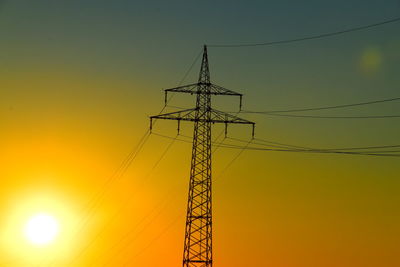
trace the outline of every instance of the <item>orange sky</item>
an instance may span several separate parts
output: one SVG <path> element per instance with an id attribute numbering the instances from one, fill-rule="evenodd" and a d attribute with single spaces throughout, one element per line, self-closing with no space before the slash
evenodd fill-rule
<path id="1" fill-rule="evenodd" d="M 184 229 L 191 151 L 190 144 L 177 141 L 167 150 L 172 140 L 152 134 L 125 172 L 115 172 L 149 127 L 148 115 L 157 114 L 164 102 L 162 88 L 175 87 L 205 42 L 221 43 L 238 39 L 258 40 L 261 32 L 267 36 L 266 40 L 343 28 L 348 25 L 362 25 L 398 14 L 398 1 L 355 1 L 350 7 L 347 1 L 307 4 L 288 1 L 256 1 L 251 5 L 244 1 L 235 1 L 229 6 L 207 2 L 201 4 L 158 1 L 157 5 L 127 1 L 70 1 L 60 4 L 48 0 L 36 1 L 3 1 L 0 7 L 0 27 L 2 31 L 0 80 L 0 266 L 136 266 L 151 267 L 180 266 L 182 261 Z M 270 266 L 279 267 L 368 267 L 399 266 L 400 214 L 400 193 L 399 164 L 397 158 L 248 151 L 244 151 L 235 162 L 223 171 L 239 151 L 220 147 L 213 155 L 213 193 L 214 261 L 216 267 Z M 398 25 L 391 25 L 378 30 L 308 43 L 251 50 L 209 49 L 212 82 L 244 94 L 244 109 L 263 110 L 344 104 L 398 96 L 400 48 Z M 300 146 L 333 147 L 384 145 L 397 144 L 400 128 L 397 120 L 330 121 L 277 118 L 247 114 L 241 116 L 257 122 L 256 137 Z M 30 244 L 23 236 L 23 227 L 30 216 L 43 211 L 53 214 L 60 221 L 60 233 L 52 245 L 39 248 Z M 332 115 L 394 114 L 399 111 L 397 102 L 357 110 L 339 111 Z M 163 121 L 154 126 L 154 132 L 175 137 L 176 123 Z M 247 126 L 231 126 L 228 136 L 249 140 L 251 131 Z M 237 99 L 215 98 L 215 107 L 228 110 L 236 109 Z M 194 103 L 194 96 L 175 96 L 171 104 L 190 108 Z M 199 65 L 198 61 L 184 83 L 196 82 Z M 192 136 L 192 123 L 181 123 L 182 135 Z M 214 126 L 213 137 L 217 137 L 224 127 Z M 204 22 L 204 11 L 208 11 L 208 20 Z"/>

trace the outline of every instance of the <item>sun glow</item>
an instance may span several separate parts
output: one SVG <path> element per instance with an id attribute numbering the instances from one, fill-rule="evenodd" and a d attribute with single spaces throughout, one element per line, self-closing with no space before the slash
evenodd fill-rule
<path id="1" fill-rule="evenodd" d="M 11 197 L 3 222 L 0 221 L 0 248 L 4 252 L 1 256 L 1 260 L 8 259 L 13 259 L 17 262 L 12 266 L 29 266 L 44 265 L 43 261 L 56 262 L 62 261 L 70 257 L 80 240 L 75 238 L 73 234 L 77 226 L 78 219 L 74 202 L 74 198 L 64 197 L 54 189 L 50 190 L 46 190 L 34 188 L 32 193 L 29 191 L 23 191 Z"/>
<path id="2" fill-rule="evenodd" d="M 24 230 L 25 237 L 33 244 L 38 246 L 42 246 L 47 245 L 53 242 L 57 236 L 59 231 L 59 225 L 57 220 L 52 216 L 47 214 L 41 213 L 42 214 L 37 214 L 30 218 L 26 224 Z"/>

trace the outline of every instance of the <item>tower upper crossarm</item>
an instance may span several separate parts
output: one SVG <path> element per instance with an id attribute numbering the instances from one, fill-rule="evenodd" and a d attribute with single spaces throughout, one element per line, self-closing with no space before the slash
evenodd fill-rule
<path id="1" fill-rule="evenodd" d="M 198 83 L 191 84 L 172 88 L 166 89 L 165 88 L 165 93 L 174 92 L 184 93 L 197 94 L 204 94 L 206 93 L 214 95 L 222 95 L 243 96 L 242 94 L 233 91 L 222 87 L 211 83 L 207 84 L 206 84 L 202 82 L 198 82 Z M 210 89 L 206 92 L 199 90 L 199 87 L 203 85 L 208 85 Z"/>
<path id="2" fill-rule="evenodd" d="M 168 93 L 173 92 L 181 93 L 198 94 L 222 95 L 224 95 L 236 96 L 240 97 L 239 111 L 242 107 L 242 100 L 243 94 L 239 93 L 211 83 L 199 82 L 197 83 L 191 84 L 177 87 L 168 89 L 165 89 L 165 104 L 167 103 L 168 95 Z M 205 86 L 209 87 L 208 88 L 208 90 L 201 90 L 201 88 Z"/>

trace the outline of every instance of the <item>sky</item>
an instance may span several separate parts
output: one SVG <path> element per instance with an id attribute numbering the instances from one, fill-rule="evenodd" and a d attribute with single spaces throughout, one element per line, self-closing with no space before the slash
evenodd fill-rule
<path id="1" fill-rule="evenodd" d="M 343 1 L 166 1 L 88 0 L 54 1 L 2 0 L 0 4 L 0 201 L 0 266 L 180 266 L 182 261 L 185 218 L 191 151 L 191 144 L 151 135 L 123 175 L 112 176 L 149 128 L 149 116 L 158 114 L 164 103 L 163 89 L 177 86 L 184 76 L 183 84 L 196 82 L 201 61 L 194 61 L 204 45 L 253 43 L 290 39 L 366 25 L 398 17 L 400 1 Z M 213 155 L 213 240 L 214 266 L 223 267 L 257 266 L 294 267 L 375 267 L 400 265 L 400 184 L 398 159 L 383 157 L 255 151 L 244 151 L 233 161 L 240 151 L 220 147 Z M 400 74 L 400 23 L 394 23 L 370 29 L 317 40 L 271 46 L 229 48 L 209 47 L 208 52 L 212 82 L 244 94 L 243 110 L 260 111 L 336 105 L 399 97 Z M 400 129 L 397 119 L 336 120 L 274 117 L 254 114 L 240 114 L 243 118 L 256 121 L 256 138 L 301 146 L 332 148 L 389 145 L 398 144 Z M 59 220 L 60 233 L 50 246 L 38 247 L 27 242 L 22 229 L 31 216 L 41 212 L 49 213 Z M 341 110 L 323 111 L 312 114 L 333 116 L 399 115 L 400 111 L 397 101 Z M 232 97 L 214 97 L 213 106 L 219 110 L 236 111 L 238 100 Z M 176 136 L 176 123 L 161 120 L 154 127 L 154 132 L 172 137 Z M 229 137 L 250 140 L 252 130 L 242 124 L 229 127 Z M 192 95 L 175 95 L 169 105 L 191 107 L 196 103 Z M 192 136 L 192 123 L 181 123 L 182 135 Z M 214 140 L 224 128 L 215 124 L 213 134 Z"/>

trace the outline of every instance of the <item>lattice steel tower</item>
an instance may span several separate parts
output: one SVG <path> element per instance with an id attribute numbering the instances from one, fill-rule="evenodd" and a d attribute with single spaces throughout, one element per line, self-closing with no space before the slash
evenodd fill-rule
<path id="1" fill-rule="evenodd" d="M 190 121 L 194 122 L 194 127 L 192 153 L 190 178 L 186 222 L 184 247 L 183 262 L 183 267 L 211 267 L 213 263 L 212 256 L 212 194 L 211 187 L 212 183 L 211 158 L 211 146 L 212 148 L 211 129 L 213 123 L 225 123 L 225 135 L 228 123 L 249 124 L 253 126 L 253 136 L 255 123 L 239 118 L 233 115 L 216 110 L 211 108 L 211 95 L 228 95 L 240 97 L 240 109 L 242 105 L 242 94 L 237 93 L 211 83 L 210 78 L 207 49 L 204 45 L 204 50 L 199 78 L 197 83 L 177 87 L 165 90 L 165 100 L 167 103 L 167 93 L 174 92 L 196 94 L 196 107 L 193 109 L 189 109 L 150 117 L 150 129 L 154 119 L 166 119 L 178 121 L 178 132 L 179 134 L 180 121 Z"/>

